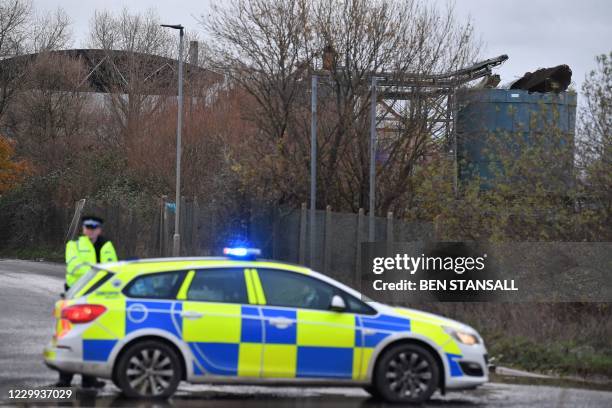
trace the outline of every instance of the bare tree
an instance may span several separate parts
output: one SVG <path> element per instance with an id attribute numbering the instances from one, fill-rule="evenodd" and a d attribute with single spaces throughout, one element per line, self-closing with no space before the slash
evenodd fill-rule
<path id="1" fill-rule="evenodd" d="M 612 51 L 609 55 L 603 54 L 596 57 L 597 67 L 588 74 L 582 87 L 583 103 L 580 110 L 579 121 L 580 161 L 583 165 L 598 160 L 605 161 L 608 165 L 612 164 L 612 122 Z"/>
<path id="2" fill-rule="evenodd" d="M 124 158 L 132 176 L 142 182 L 143 187 L 157 194 L 167 194 L 174 187 L 174 165 L 177 106 L 176 100 L 177 90 L 176 76 L 177 72 L 178 32 L 161 27 L 159 17 L 152 9 L 142 14 L 132 13 L 125 9 L 120 12 L 97 11 L 91 20 L 90 35 L 90 47 L 100 49 L 98 65 L 106 78 L 103 84 L 106 119 L 98 129 L 99 139 Z M 183 172 L 188 179 L 184 192 L 195 194 L 204 190 L 215 173 L 211 172 L 208 178 L 200 173 L 214 162 L 212 150 L 215 141 L 200 139 L 204 132 L 201 118 L 209 115 L 206 99 L 212 96 L 211 87 L 222 78 L 195 66 L 186 65 L 184 88 L 186 97 L 183 148 L 186 159 Z M 197 35 L 187 32 L 184 40 L 186 44 Z M 189 56 L 184 52 L 185 61 Z"/>
<path id="3" fill-rule="evenodd" d="M 159 16 L 152 8 L 142 14 L 132 13 L 125 7 L 121 12 L 115 14 L 106 10 L 95 12 L 90 24 L 90 47 L 111 50 L 119 50 L 165 56 L 172 55 L 175 42 L 167 29 L 161 28 Z"/>
<path id="4" fill-rule="evenodd" d="M 43 174 L 66 168 L 66 164 L 75 158 L 83 148 L 92 142 L 89 120 L 95 108 L 89 103 L 88 89 L 83 87 L 82 80 L 86 75 L 86 69 L 80 61 L 53 53 L 40 53 L 30 65 L 24 80 L 24 88 L 17 97 L 9 112 L 12 133 L 18 137 L 20 153 L 31 159 L 37 165 L 37 170 Z"/>
<path id="5" fill-rule="evenodd" d="M 215 14 L 206 24 L 219 41 L 214 43 L 212 47 L 216 58 L 215 64 L 218 69 L 226 73 L 250 93 L 254 98 L 265 117 L 258 124 L 275 139 L 282 138 L 287 129 L 289 116 L 301 89 L 299 82 L 304 74 L 308 73 L 309 65 L 313 57 L 306 34 L 308 29 L 308 6 L 306 2 L 295 0 L 278 0 L 270 1 L 262 0 L 248 1 L 238 0 L 227 8 L 214 7 Z M 254 121 L 260 115 L 254 115 Z"/>
<path id="6" fill-rule="evenodd" d="M 212 17 L 203 23 L 215 40 L 212 53 L 217 69 L 227 74 L 231 80 L 252 97 L 243 103 L 244 117 L 256 124 L 257 131 L 250 135 L 252 163 L 243 165 L 250 184 L 272 193 L 268 198 L 294 204 L 306 199 L 310 160 L 309 95 L 310 75 L 320 68 L 319 59 L 326 50 L 327 73 L 320 73 L 318 148 L 318 205 L 330 204 L 337 209 L 355 210 L 367 203 L 368 173 L 369 86 L 371 76 L 389 71 L 398 77 L 408 73 L 432 73 L 451 70 L 474 60 L 478 49 L 470 24 L 462 25 L 454 21 L 452 8 L 443 13 L 420 2 L 346 0 L 341 2 L 326 0 L 311 2 L 296 0 L 237 0 L 225 7 L 214 7 Z M 381 146 L 386 159 L 379 163 L 377 175 L 386 181 L 377 193 L 379 210 L 401 210 L 406 200 L 414 167 L 431 151 L 434 144 L 432 121 L 434 99 L 423 96 L 407 102 L 383 101 L 389 112 L 399 117 L 397 129 L 382 138 Z"/>
<path id="7" fill-rule="evenodd" d="M 0 61 L 25 54 L 66 48 L 71 42 L 70 21 L 66 13 L 60 8 L 50 14 L 39 15 L 34 11 L 30 0 L 0 0 Z M 0 72 L 0 120 L 12 98 L 20 89 L 27 71 L 26 66 L 15 64 L 7 64 Z"/>
<path id="8" fill-rule="evenodd" d="M 21 45 L 25 40 L 27 31 L 26 28 L 28 19 L 31 12 L 31 2 L 22 0 L 0 0 L 0 61 L 19 55 L 21 51 Z M 0 72 L 0 123 L 4 113 L 9 103 L 19 86 L 20 78 L 22 74 L 13 69 L 3 68 Z"/>
<path id="9" fill-rule="evenodd" d="M 34 16 L 32 20 L 31 34 L 29 41 L 28 52 L 36 53 L 41 52 L 69 48 L 72 42 L 72 33 L 70 29 L 70 18 L 62 8 L 58 8 L 53 13 L 38 15 Z"/>
<path id="10" fill-rule="evenodd" d="M 27 23 L 32 13 L 31 2 L 24 0 L 0 0 L 0 59 L 9 58 L 20 53 L 22 44 L 24 43 L 27 36 Z"/>
<path id="11" fill-rule="evenodd" d="M 604 233 L 609 234 L 612 227 L 612 51 L 608 55 L 603 54 L 596 57 L 596 68 L 588 74 L 582 87 L 582 105 L 580 110 L 577 146 L 577 163 L 581 172 L 580 179 L 583 189 L 585 211 L 590 211 L 599 221 Z"/>
<path id="12" fill-rule="evenodd" d="M 157 80 L 157 72 L 174 70 L 172 61 L 168 60 L 165 66 L 153 66 L 160 60 L 155 57 L 169 55 L 173 42 L 170 34 L 160 26 L 159 18 L 152 9 L 143 14 L 133 14 L 124 8 L 120 13 L 114 14 L 108 11 L 96 11 L 90 23 L 90 47 L 103 50 L 103 56 L 98 63 L 103 67 L 106 78 L 105 101 L 112 118 L 102 130 L 104 138 L 117 147 L 126 147 L 126 143 L 142 143 L 145 139 L 147 126 L 167 101 L 165 97 L 170 91 L 167 83 L 164 89 Z"/>
<path id="13" fill-rule="evenodd" d="M 331 73 L 334 94 L 332 111 L 336 117 L 326 142 L 331 148 L 321 153 L 327 166 L 322 185 L 323 200 L 337 207 L 355 209 L 365 206 L 368 199 L 369 123 L 370 91 L 370 76 L 385 72 L 398 80 L 410 74 L 430 74 L 450 71 L 469 63 L 477 56 L 478 46 L 473 37 L 470 23 L 463 25 L 456 23 L 452 6 L 443 12 L 417 1 L 401 2 L 387 1 L 373 2 L 357 1 L 345 1 L 342 8 L 334 1 L 324 1 L 317 11 L 317 32 L 322 33 L 323 44 L 332 47 L 338 56 L 333 62 Z M 380 95 L 379 128 L 380 139 L 377 175 L 385 183 L 378 183 L 377 207 L 382 213 L 392 209 L 400 216 L 405 209 L 414 169 L 423 160 L 437 151 L 440 146 L 434 138 L 442 112 L 436 109 L 444 95 L 430 95 L 415 86 L 406 100 L 398 100 L 384 94 Z M 394 126 L 387 126 L 386 118 L 393 118 Z M 338 189 L 338 182 L 344 188 Z"/>

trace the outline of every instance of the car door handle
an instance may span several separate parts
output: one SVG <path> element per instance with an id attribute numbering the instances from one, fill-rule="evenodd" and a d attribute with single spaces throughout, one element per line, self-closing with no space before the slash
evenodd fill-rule
<path id="1" fill-rule="evenodd" d="M 289 327 L 293 322 L 292 320 L 284 317 L 278 317 L 274 318 L 270 318 L 269 320 L 270 324 L 280 329 L 285 329 Z"/>
<path id="2" fill-rule="evenodd" d="M 189 319 L 196 319 L 202 317 L 203 315 L 202 313 L 193 311 L 184 311 L 182 312 L 181 313 L 181 317 Z"/>

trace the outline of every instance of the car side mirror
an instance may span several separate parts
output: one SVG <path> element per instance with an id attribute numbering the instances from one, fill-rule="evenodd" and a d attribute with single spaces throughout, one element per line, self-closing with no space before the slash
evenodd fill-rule
<path id="1" fill-rule="evenodd" d="M 346 306 L 345 302 L 342 297 L 338 295 L 334 295 L 332 298 L 330 306 L 330 310 L 338 312 L 342 312 L 346 310 Z"/>

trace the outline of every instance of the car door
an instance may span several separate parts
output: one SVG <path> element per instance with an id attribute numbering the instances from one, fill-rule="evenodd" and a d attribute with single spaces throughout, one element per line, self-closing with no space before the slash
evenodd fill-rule
<path id="1" fill-rule="evenodd" d="M 259 377 L 261 366 L 263 323 L 259 315 L 251 289 L 247 289 L 247 282 L 250 282 L 250 271 L 240 268 L 197 269 L 190 272 L 178 297 L 184 298 L 182 320 L 183 339 L 188 345 L 193 355 L 193 370 L 195 375 L 207 375 Z"/>
<path id="2" fill-rule="evenodd" d="M 122 290 L 125 297 L 125 336 L 140 330 L 158 330 L 166 332 L 180 339 L 181 335 L 180 325 L 182 310 L 182 304 L 177 298 L 177 293 L 184 281 L 187 271 L 164 271 L 144 274 L 135 278 Z M 119 320 L 114 318 L 115 324 L 119 324 Z"/>
<path id="3" fill-rule="evenodd" d="M 353 373 L 359 371 L 361 334 L 356 328 L 357 315 L 347 312 L 330 311 L 332 297 L 337 294 L 343 295 L 339 289 L 325 282 L 305 274 L 273 269 L 257 269 L 254 279 L 256 285 L 262 293 L 259 297 L 264 323 L 264 343 L 262 367 L 262 376 L 282 378 L 326 378 L 349 379 L 353 378 Z"/>

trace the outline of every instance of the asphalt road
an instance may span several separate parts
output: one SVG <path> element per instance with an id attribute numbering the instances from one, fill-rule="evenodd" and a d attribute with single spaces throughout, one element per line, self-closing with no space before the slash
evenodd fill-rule
<path id="1" fill-rule="evenodd" d="M 53 385 L 56 379 L 56 373 L 46 368 L 42 361 L 42 349 L 49 340 L 53 330 L 52 307 L 62 289 L 63 266 L 55 264 L 9 260 L 0 260 L 0 405 L 12 405 L 8 398 L 8 389 Z M 183 383 L 174 397 L 168 401 L 151 404 L 145 401 L 124 400 L 117 388 L 109 384 L 98 393 L 78 393 L 76 402 L 69 403 L 70 406 L 209 407 L 221 408 L 240 407 L 272 407 L 276 408 L 293 407 L 307 408 L 344 407 L 383 407 L 387 405 L 371 399 L 366 392 L 358 388 L 314 388 L 194 385 Z M 443 396 L 436 394 L 425 407 L 535 407 L 567 408 L 574 407 L 612 407 L 612 392 L 567 388 L 489 383 L 476 390 L 463 392 L 450 392 Z"/>

